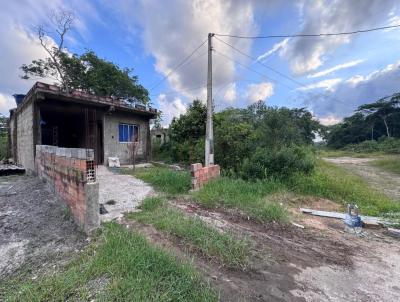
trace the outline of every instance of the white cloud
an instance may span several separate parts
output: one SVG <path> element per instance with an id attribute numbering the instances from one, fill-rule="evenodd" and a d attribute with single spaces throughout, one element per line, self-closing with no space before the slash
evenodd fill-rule
<path id="1" fill-rule="evenodd" d="M 9 115 L 9 110 L 14 107 L 16 106 L 15 103 L 14 98 L 10 95 L 0 93 L 0 114 L 7 116 Z"/>
<path id="2" fill-rule="evenodd" d="M 336 85 L 342 81 L 343 80 L 339 78 L 335 78 L 333 79 L 329 79 L 320 81 L 315 83 L 309 84 L 303 87 L 297 89 L 300 90 L 307 90 L 320 89 L 320 88 L 324 89 L 328 91 L 332 91 L 334 90 Z"/>
<path id="3" fill-rule="evenodd" d="M 258 27 L 254 18 L 254 12 L 256 8 L 261 9 L 272 4 L 262 4 L 258 1 L 212 0 L 196 0 L 192 1 L 180 0 L 161 1 L 153 0 L 119 0 L 112 9 L 117 10 L 121 16 L 121 20 L 127 24 L 128 34 L 138 34 L 137 27 L 143 40 L 145 49 L 148 54 L 155 58 L 155 69 L 160 75 L 160 79 L 171 71 L 180 61 L 191 53 L 202 41 L 206 39 L 209 32 L 224 33 L 232 33 L 244 35 L 253 35 L 258 33 Z M 196 60 L 187 67 L 180 68 L 169 76 L 167 83 L 176 91 L 186 90 L 206 83 L 207 65 L 207 57 L 205 56 Z M 214 86 L 233 81 L 235 74 L 235 62 L 228 61 L 220 56 L 215 55 L 213 63 L 214 68 L 213 77 Z M 213 39 L 214 48 L 220 52 L 237 60 L 244 60 L 241 56 L 216 39 Z M 245 52 L 250 52 L 251 42 L 250 40 L 224 38 L 224 40 Z M 198 54 L 207 51 L 205 44 Z M 192 98 L 194 97 L 189 91 L 185 96 Z M 159 87 L 152 92 L 160 91 Z M 202 97 L 205 98 L 205 89 Z"/>
<path id="4" fill-rule="evenodd" d="M 76 13 L 78 18 L 76 24 L 75 30 L 79 35 L 84 36 L 86 30 L 83 13 L 90 15 L 92 19 L 97 15 L 92 6 L 87 4 L 81 4 L 76 1 L 69 2 L 68 8 L 61 0 L 52 1 L 38 0 L 26 0 L 21 3 L 21 1 L 4 1 L 1 6 L 0 15 L 1 24 L 0 29 L 1 50 L 0 69 L 0 93 L 3 97 L 2 106 L 1 110 L 8 110 L 10 105 L 15 106 L 9 101 L 12 94 L 17 93 L 26 93 L 34 83 L 38 80 L 51 83 L 54 81 L 50 79 L 38 79 L 24 80 L 20 78 L 21 72 L 18 68 L 24 63 L 28 64 L 34 59 L 46 58 L 47 54 L 37 41 L 35 33 L 32 30 L 35 25 L 48 23 L 48 15 L 51 11 L 61 7 L 68 9 L 73 6 L 79 7 L 79 12 Z M 4 95 L 8 101 L 4 104 Z"/>
<path id="5" fill-rule="evenodd" d="M 340 118 L 352 114 L 355 109 L 360 105 L 373 102 L 385 96 L 388 96 L 399 91 L 400 65 L 400 61 L 397 61 L 371 73 L 364 75 L 359 75 L 338 83 L 335 87 L 333 91 L 328 91 L 325 96 L 323 95 L 315 96 L 309 96 L 309 101 L 304 103 L 309 106 L 318 117 L 319 116 L 333 115 Z"/>
<path id="6" fill-rule="evenodd" d="M 168 99 L 166 95 L 164 94 L 160 94 L 157 99 L 159 104 L 159 108 L 162 112 L 162 126 L 164 127 L 168 126 L 174 117 L 178 117 L 182 114 L 186 113 L 187 109 L 187 108 L 180 98 L 174 97 L 172 99 Z"/>
<path id="7" fill-rule="evenodd" d="M 336 124 L 342 121 L 342 119 L 336 116 L 331 114 L 332 115 L 327 115 L 318 119 L 322 125 L 329 126 Z"/>
<path id="8" fill-rule="evenodd" d="M 249 102 L 253 103 L 258 101 L 260 100 L 264 101 L 273 95 L 273 84 L 268 82 L 262 82 L 264 83 L 255 84 L 251 84 L 247 85 L 247 91 L 246 96 Z"/>
<path id="9" fill-rule="evenodd" d="M 237 98 L 236 85 L 236 83 L 231 83 L 225 91 L 223 98 L 227 103 L 231 103 L 231 104 L 235 102 Z"/>
<path id="10" fill-rule="evenodd" d="M 155 68 L 160 74 L 165 75 L 169 73 L 175 65 L 185 57 L 206 38 L 209 32 L 238 33 L 246 35 L 254 34 L 257 30 L 253 16 L 253 5 L 249 2 L 204 0 L 200 1 L 190 1 L 180 0 L 160 2 L 161 1 L 141 1 L 139 21 L 143 29 L 143 38 L 146 48 L 156 59 Z M 183 90 L 198 86 L 206 83 L 206 57 L 196 61 L 187 68 L 180 69 L 172 74 L 168 79 L 170 86 L 176 90 Z M 213 81 L 215 85 L 234 80 L 235 64 L 220 57 L 214 56 L 214 64 Z M 239 56 L 225 45 L 214 39 L 214 48 L 231 57 Z M 239 40 L 227 41 L 246 52 L 250 51 L 251 41 Z M 154 11 L 162 12 L 163 16 L 159 18 L 154 18 Z M 206 44 L 199 53 L 206 51 Z"/>
<path id="11" fill-rule="evenodd" d="M 289 38 L 287 38 L 283 40 L 282 41 L 275 44 L 274 44 L 272 48 L 263 54 L 257 57 L 257 61 L 262 61 L 266 59 L 268 57 L 274 53 L 283 49 L 286 47 L 289 41 Z"/>
<path id="12" fill-rule="evenodd" d="M 312 74 L 306 77 L 311 78 L 322 77 L 327 75 L 333 72 L 343 69 L 349 68 L 357 65 L 365 61 L 361 59 L 360 60 L 356 60 L 341 64 L 335 66 L 331 68 Z"/>
<path id="13" fill-rule="evenodd" d="M 396 7 L 398 1 L 392 0 L 387 0 L 383 1 L 379 0 L 350 1 L 344 0 L 315 0 L 313 1 L 303 1 L 300 6 L 301 17 L 304 22 L 302 29 L 299 33 L 319 33 L 342 32 L 373 27 L 379 25 L 386 24 L 388 16 Z M 330 54 L 340 46 L 349 42 L 358 36 L 354 35 L 341 35 L 343 36 L 319 37 L 312 37 L 314 38 L 303 37 L 292 39 L 281 51 L 282 56 L 287 59 L 293 72 L 298 75 L 304 74 L 312 71 L 323 65 L 327 54 Z"/>

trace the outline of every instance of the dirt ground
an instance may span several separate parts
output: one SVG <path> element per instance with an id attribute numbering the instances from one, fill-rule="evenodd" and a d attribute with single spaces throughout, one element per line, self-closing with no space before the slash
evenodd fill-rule
<path id="1" fill-rule="evenodd" d="M 389 237 L 381 230 L 368 230 L 359 235 L 344 232 L 343 222 L 339 220 L 302 215 L 297 211 L 296 221 L 304 225 L 304 229 L 293 226 L 284 226 L 273 223 L 262 225 L 245 219 L 233 212 L 227 212 L 221 209 L 213 210 L 207 209 L 187 200 L 177 200 L 171 205 L 182 210 L 189 215 L 198 217 L 223 231 L 230 231 L 249 238 L 252 242 L 251 261 L 250 267 L 244 271 L 226 268 L 220 265 L 212 259 L 205 259 L 199 253 L 193 260 L 195 265 L 209 278 L 211 283 L 220 291 L 221 301 L 400 301 L 400 240 Z M 175 252 L 179 255 L 184 255 L 185 251 L 179 239 L 173 238 L 159 232 L 153 228 L 130 221 L 122 221 L 127 225 L 142 232 L 153 242 Z M 323 200 L 315 200 L 315 207 L 332 207 L 331 202 Z"/>
<path id="2" fill-rule="evenodd" d="M 26 176 L 1 176 L 0 181 L 0 281 L 4 278 L 13 275 L 21 268 L 39 271 L 62 261 L 85 246 L 86 238 L 84 234 L 72 221 L 66 208 L 38 178 Z"/>
<path id="3" fill-rule="evenodd" d="M 381 190 L 389 197 L 395 200 L 400 200 L 400 178 L 398 175 L 383 170 L 370 164 L 373 161 L 378 159 L 376 158 L 364 158 L 342 157 L 337 158 L 325 158 L 323 159 L 329 162 L 334 163 L 348 170 L 353 173 L 358 175 L 365 179 L 370 185 L 379 190 Z"/>

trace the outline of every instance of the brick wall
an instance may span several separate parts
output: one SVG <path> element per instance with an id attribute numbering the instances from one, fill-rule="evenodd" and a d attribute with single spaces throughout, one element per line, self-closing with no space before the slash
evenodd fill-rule
<path id="1" fill-rule="evenodd" d="M 99 225 L 99 188 L 93 176 L 94 171 L 90 169 L 94 154 L 92 150 L 81 149 L 75 148 L 59 148 L 55 146 L 36 145 L 36 152 L 35 164 L 38 177 L 47 182 L 58 197 L 64 201 L 70 209 L 75 221 L 87 231 L 89 231 Z"/>
<path id="2" fill-rule="evenodd" d="M 192 190 L 197 190 L 210 180 L 216 178 L 220 176 L 220 166 L 218 165 L 213 165 L 205 167 L 203 167 L 201 163 L 194 163 L 196 164 L 191 164 L 190 168 L 192 179 Z"/>

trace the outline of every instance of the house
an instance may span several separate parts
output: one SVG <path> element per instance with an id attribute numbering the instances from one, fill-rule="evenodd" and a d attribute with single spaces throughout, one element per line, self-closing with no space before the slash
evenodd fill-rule
<path id="1" fill-rule="evenodd" d="M 169 142 L 169 129 L 167 128 L 154 128 L 152 129 L 151 130 L 151 134 L 152 142 L 155 142 L 161 145 Z"/>
<path id="2" fill-rule="evenodd" d="M 85 148 L 94 150 L 94 159 L 96 164 L 105 164 L 108 157 L 118 157 L 122 164 L 131 164 L 134 153 L 137 160 L 148 161 L 150 155 L 151 143 L 149 121 L 156 117 L 157 110 L 121 99 L 117 99 L 109 97 L 101 97 L 75 90 L 67 93 L 56 86 L 37 82 L 24 97 L 19 96 L 19 103 L 15 109 L 10 110 L 10 124 L 11 150 L 14 161 L 24 166 L 27 171 L 35 171 L 35 161 L 36 145 L 48 145 L 69 148 Z"/>

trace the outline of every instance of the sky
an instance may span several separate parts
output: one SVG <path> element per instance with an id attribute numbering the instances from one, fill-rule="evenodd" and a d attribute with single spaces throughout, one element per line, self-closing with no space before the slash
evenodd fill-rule
<path id="1" fill-rule="evenodd" d="M 36 80 L 21 80 L 20 65 L 46 56 L 37 39 L 34 28 L 40 24 L 46 24 L 51 11 L 62 9 L 74 12 L 76 19 L 66 41 L 68 51 L 79 54 L 88 49 L 95 51 L 98 55 L 123 67 L 133 68 L 140 81 L 149 91 L 152 105 L 163 112 L 163 125 L 167 126 L 173 117 L 183 114 L 193 99 L 206 100 L 207 56 L 207 43 L 203 44 L 179 69 L 174 68 L 205 41 L 208 33 L 248 36 L 282 35 L 344 32 L 400 24 L 400 2 L 395 0 L 302 0 L 296 1 L 274 0 L 167 0 L 96 0 L 45 1 L 41 0 L 18 0 L 14 1 L 2 1 L 0 5 L 0 93 L 0 113 L 7 115 L 15 103 L 12 94 L 17 93 L 26 93 Z M 259 100 L 264 100 L 269 106 L 305 107 L 313 113 L 316 118 L 326 125 L 337 123 L 344 117 L 350 115 L 359 105 L 373 101 L 399 91 L 400 69 L 400 29 L 396 28 L 354 35 L 262 39 L 241 39 L 223 36 L 213 36 L 213 97 L 216 112 L 228 107 L 245 107 Z"/>

